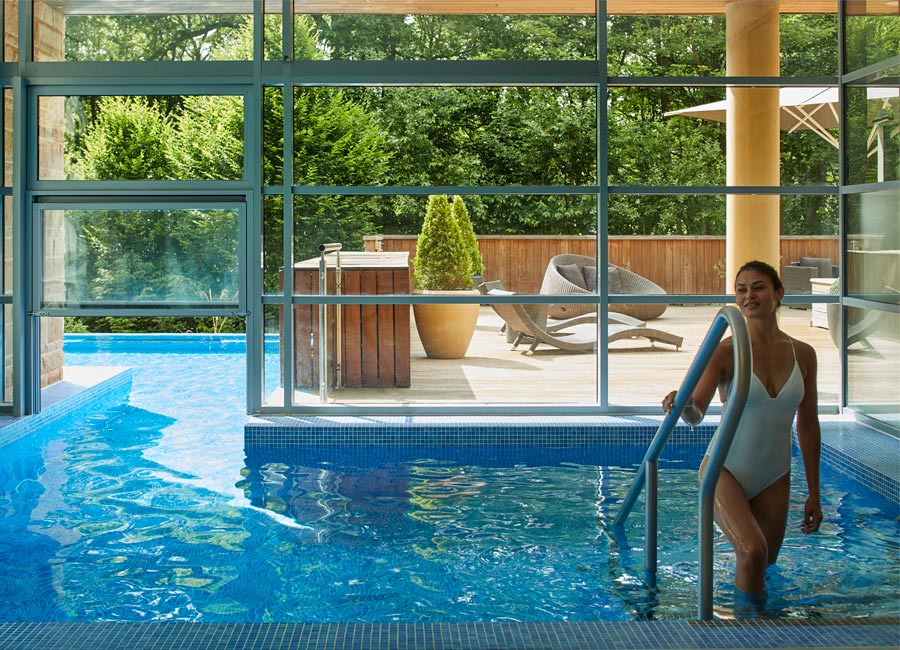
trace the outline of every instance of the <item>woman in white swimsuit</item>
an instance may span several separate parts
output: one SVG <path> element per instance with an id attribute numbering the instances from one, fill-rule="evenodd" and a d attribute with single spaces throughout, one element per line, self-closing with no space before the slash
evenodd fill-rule
<path id="1" fill-rule="evenodd" d="M 817 531 L 822 519 L 819 488 L 820 432 L 817 410 L 816 357 L 813 347 L 789 336 L 779 329 L 776 314 L 784 289 L 776 271 L 767 264 L 752 260 L 739 269 L 735 283 L 736 302 L 747 322 L 752 351 L 752 376 L 747 402 L 716 489 L 715 512 L 718 523 L 731 542 L 736 552 L 735 586 L 751 603 L 762 605 L 765 601 L 765 574 L 768 566 L 775 563 L 785 534 L 789 501 L 791 449 L 791 427 L 796 414 L 798 439 L 805 469 L 808 492 L 801 529 L 807 533 Z M 701 421 L 718 385 L 728 385 L 733 376 L 734 366 L 732 341 L 730 337 L 720 343 L 682 414 L 683 420 L 693 425 Z M 672 391 L 662 401 L 664 412 L 670 412 L 676 393 Z M 706 457 L 700 467 L 701 476 L 706 464 Z"/>

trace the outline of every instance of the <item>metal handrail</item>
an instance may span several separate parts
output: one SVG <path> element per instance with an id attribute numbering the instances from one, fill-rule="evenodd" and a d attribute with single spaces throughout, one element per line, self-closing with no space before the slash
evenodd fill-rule
<path id="1" fill-rule="evenodd" d="M 319 351 L 320 403 L 326 403 L 328 396 L 328 360 L 327 356 L 328 344 L 326 309 L 326 304 L 320 302 L 319 309 L 319 330 L 320 342 Z M 340 252 L 342 248 L 342 243 L 329 243 L 319 245 L 320 256 L 319 269 L 319 295 L 326 295 L 327 291 L 326 273 L 327 267 L 325 256 L 330 253 L 335 253 L 336 258 L 335 275 L 335 295 L 341 295 L 342 286 Z M 342 365 L 341 309 L 340 305 L 336 305 L 335 325 L 337 334 L 335 340 L 336 387 L 342 387 Z"/>
<path id="2" fill-rule="evenodd" d="M 734 373 L 720 421 L 708 450 L 708 461 L 700 485 L 698 504 L 699 516 L 699 574 L 698 619 L 706 620 L 712 619 L 713 501 L 718 480 L 746 402 L 752 369 L 749 335 L 746 324 L 739 310 L 733 306 L 724 306 L 716 315 L 675 397 L 673 407 L 663 420 L 648 449 L 614 522 L 615 526 L 622 526 L 633 508 L 646 481 L 647 486 L 646 515 L 645 569 L 648 583 L 654 587 L 656 582 L 657 522 L 657 484 L 658 460 L 668 439 L 726 330 L 730 326 L 733 337 Z"/>

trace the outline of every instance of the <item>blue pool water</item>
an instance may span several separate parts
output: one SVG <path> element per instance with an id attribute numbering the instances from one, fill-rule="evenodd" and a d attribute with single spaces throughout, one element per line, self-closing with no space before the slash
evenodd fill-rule
<path id="1" fill-rule="evenodd" d="M 702 448 L 684 445 L 662 464 L 659 590 L 643 585 L 642 515 L 637 509 L 624 530 L 615 530 L 611 523 L 643 451 L 637 447 L 515 448 L 511 447 L 305 448 L 243 448 L 245 398 L 243 345 L 239 337 L 68 337 L 65 348 L 67 365 L 130 366 L 135 372 L 129 402 L 63 423 L 4 447 L 0 467 L 0 621 L 92 620 L 315 621 L 554 621 L 688 618 L 696 615 L 696 468 Z M 769 574 L 770 596 L 766 617 L 896 616 L 899 571 L 897 506 L 826 470 L 822 482 L 826 521 L 818 535 L 799 533 L 803 491 L 794 490 L 790 525 L 781 558 Z M 716 614 L 731 617 L 733 554 L 725 539 L 716 540 Z M 803 486 L 802 465 L 794 463 L 795 486 Z"/>

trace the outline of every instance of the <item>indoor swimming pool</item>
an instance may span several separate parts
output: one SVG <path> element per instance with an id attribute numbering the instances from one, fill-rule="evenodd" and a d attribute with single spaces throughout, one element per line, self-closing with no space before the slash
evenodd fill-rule
<path id="1" fill-rule="evenodd" d="M 0 471 L 0 621 L 98 621 L 331 622 L 618 621 L 693 618 L 697 611 L 696 472 L 703 444 L 678 444 L 664 457 L 660 482 L 659 589 L 648 589 L 643 576 L 643 523 L 639 507 L 623 530 L 611 525 L 644 451 L 642 445 L 420 445 L 386 446 L 245 444 L 244 356 L 241 337 L 83 337 L 66 339 L 66 364 L 133 367 L 133 387 L 128 401 L 48 427 L 3 447 Z M 788 534 L 778 565 L 769 571 L 770 596 L 765 619 L 834 619 L 896 616 L 899 570 L 897 505 L 838 473 L 823 467 L 822 496 L 826 520 L 817 535 L 799 533 L 804 490 L 794 489 Z M 718 618 L 733 617 L 732 550 L 720 535 L 715 552 L 715 610 Z M 803 486 L 802 466 L 795 458 L 794 485 Z"/>

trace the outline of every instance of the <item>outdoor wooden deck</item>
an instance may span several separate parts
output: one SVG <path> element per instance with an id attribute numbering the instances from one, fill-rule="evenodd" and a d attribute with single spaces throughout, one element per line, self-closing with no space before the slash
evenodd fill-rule
<path id="1" fill-rule="evenodd" d="M 595 354 L 575 354 L 542 347 L 531 357 L 512 350 L 499 330 L 501 321 L 490 307 L 482 307 L 476 334 L 465 358 L 456 360 L 435 360 L 426 358 L 416 335 L 415 327 L 411 325 L 411 384 L 409 388 L 332 389 L 329 403 L 380 404 L 498 404 L 561 405 L 594 404 L 596 399 L 599 356 Z M 684 336 L 684 344 L 680 351 L 663 344 L 652 345 L 645 338 L 611 343 L 609 354 L 609 403 L 628 405 L 657 405 L 666 391 L 679 386 L 719 306 L 670 306 L 662 317 L 649 325 Z M 818 352 L 820 404 L 836 404 L 840 382 L 839 354 L 827 330 L 810 326 L 810 310 L 781 309 L 781 326 L 790 334 L 813 345 Z M 867 381 L 895 386 L 897 378 L 890 375 L 896 368 L 898 341 L 883 339 L 883 344 L 889 347 L 883 377 L 867 376 Z M 873 354 L 860 351 L 853 354 Z"/>

